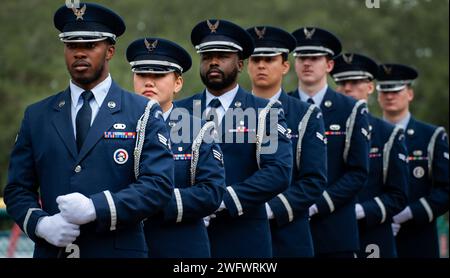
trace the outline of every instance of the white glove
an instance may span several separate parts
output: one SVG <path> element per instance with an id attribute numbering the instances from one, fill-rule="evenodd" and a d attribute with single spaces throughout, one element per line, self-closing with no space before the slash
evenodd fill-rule
<path id="1" fill-rule="evenodd" d="M 216 211 L 217 212 L 219 212 L 225 209 L 226 209 L 226 207 L 223 201 L 222 201 L 219 207 Z"/>
<path id="2" fill-rule="evenodd" d="M 309 217 L 311 217 L 316 214 L 318 213 L 318 209 L 316 204 L 314 204 L 310 206 L 309 209 Z"/>
<path id="3" fill-rule="evenodd" d="M 365 213 L 363 208 L 358 202 L 356 205 L 355 203 L 355 207 L 356 219 L 358 220 L 364 218 L 365 218 Z"/>
<path id="4" fill-rule="evenodd" d="M 399 213 L 397 215 L 393 216 L 393 219 L 394 223 L 401 224 L 413 218 L 412 212 L 409 206 L 406 207 L 406 208 Z"/>
<path id="5" fill-rule="evenodd" d="M 396 223 L 391 223 L 393 233 L 394 237 L 397 235 L 401 227 L 401 225 Z"/>
<path id="6" fill-rule="evenodd" d="M 96 218 L 96 212 L 92 200 L 79 193 L 73 193 L 65 195 L 59 196 L 55 199 L 58 204 L 58 207 L 61 212 L 61 214 L 67 221 L 71 223 L 80 225 L 88 223 L 94 221 Z"/>
<path id="7" fill-rule="evenodd" d="M 265 203 L 265 206 L 268 219 L 273 219 L 275 218 L 273 212 L 270 207 L 268 203 Z"/>
<path id="8" fill-rule="evenodd" d="M 68 222 L 64 219 L 60 213 L 50 216 L 41 217 L 38 221 L 35 232 L 37 236 L 42 238 L 51 244 L 58 247 L 65 247 L 70 244 L 74 242 L 75 240 L 80 234 L 79 226 Z"/>

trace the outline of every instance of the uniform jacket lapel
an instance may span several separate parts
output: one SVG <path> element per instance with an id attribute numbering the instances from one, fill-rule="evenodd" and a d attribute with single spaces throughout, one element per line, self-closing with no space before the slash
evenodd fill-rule
<path id="1" fill-rule="evenodd" d="M 71 103 L 70 90 L 68 87 L 64 92 L 59 95 L 54 104 L 53 107 L 56 112 L 55 113 L 52 122 L 58 134 L 74 159 L 77 157 L 77 150 L 75 138 L 73 130 L 72 122 L 71 117 Z"/>

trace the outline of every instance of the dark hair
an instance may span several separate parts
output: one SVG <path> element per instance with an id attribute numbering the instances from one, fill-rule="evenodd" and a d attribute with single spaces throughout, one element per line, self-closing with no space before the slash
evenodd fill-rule
<path id="1" fill-rule="evenodd" d="M 282 62 L 284 62 L 288 61 L 288 53 L 283 53 L 281 54 L 282 58 Z"/>

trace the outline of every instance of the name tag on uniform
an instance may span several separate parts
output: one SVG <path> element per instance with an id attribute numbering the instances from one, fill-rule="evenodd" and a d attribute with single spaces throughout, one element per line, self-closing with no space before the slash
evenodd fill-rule
<path id="1" fill-rule="evenodd" d="M 104 138 L 107 139 L 135 139 L 136 137 L 136 132 L 104 132 Z"/>
<path id="2" fill-rule="evenodd" d="M 186 160 L 190 160 L 192 159 L 192 155 L 191 153 L 187 153 L 185 154 L 173 154 L 173 158 L 175 161 Z"/>

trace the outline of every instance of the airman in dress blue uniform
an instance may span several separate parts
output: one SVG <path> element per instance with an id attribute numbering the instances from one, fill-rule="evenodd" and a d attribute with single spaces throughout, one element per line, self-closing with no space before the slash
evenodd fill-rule
<path id="1" fill-rule="evenodd" d="M 201 22 L 194 27 L 191 34 L 191 40 L 201 57 L 200 72 L 202 80 L 206 87 L 204 92 L 177 102 L 178 106 L 184 107 L 194 114 L 201 113 L 218 124 L 220 146 L 224 155 L 227 191 L 224 196 L 223 202 L 216 213 L 217 217 L 211 220 L 208 230 L 211 245 L 212 257 L 272 257 L 272 248 L 269 224 L 264 204 L 288 188 L 291 176 L 292 158 L 291 142 L 288 136 L 286 122 L 280 104 L 256 97 L 242 89 L 237 83 L 237 77 L 243 66 L 243 61 L 253 53 L 254 45 L 251 37 L 246 31 L 237 25 L 228 21 L 211 19 Z"/>
<path id="2" fill-rule="evenodd" d="M 173 161 L 169 145 L 161 140 L 169 137 L 158 105 L 141 96 L 124 91 L 110 78 L 108 62 L 114 55 L 116 38 L 125 32 L 125 25 L 122 19 L 114 12 L 102 6 L 88 3 L 81 3 L 79 7 L 62 7 L 55 12 L 54 24 L 61 33 L 59 37 L 65 44 L 65 59 L 71 78 L 69 88 L 28 107 L 25 114 L 10 160 L 9 175 L 4 194 L 8 212 L 25 233 L 35 242 L 34 257 L 147 257 L 147 252 L 142 221 L 161 210 L 170 199 L 173 188 Z"/>
<path id="3" fill-rule="evenodd" d="M 393 229 L 395 227 L 398 256 L 401 258 L 420 257 L 439 258 L 439 249 L 436 224 L 436 218 L 449 210 L 449 155 L 448 138 L 444 128 L 435 126 L 416 120 L 409 111 L 409 106 L 415 96 L 412 86 L 413 81 L 418 77 L 418 72 L 410 66 L 395 64 L 382 64 L 379 68 L 378 85 L 377 83 L 378 100 L 383 112 L 384 119 L 391 123 L 401 126 L 405 131 L 409 165 L 409 181 L 408 204 L 401 212 L 393 217 Z"/>
<path id="4" fill-rule="evenodd" d="M 310 207 L 311 227 L 316 257 L 353 257 L 355 252 L 359 249 L 358 227 L 355 212 L 356 195 L 363 187 L 368 177 L 369 163 L 368 159 L 369 147 L 369 134 L 367 108 L 365 101 L 358 101 L 338 93 L 327 86 L 327 75 L 333 68 L 335 62 L 331 59 L 341 52 L 341 43 L 331 32 L 315 27 L 306 27 L 295 30 L 293 34 L 297 41 L 297 46 L 293 52 L 296 59 L 296 72 L 299 79 L 299 88 L 290 94 L 303 101 L 314 103 L 321 108 L 324 119 L 327 142 L 328 183 L 321 197 Z"/>
<path id="5" fill-rule="evenodd" d="M 355 207 L 355 211 L 359 226 L 360 243 L 361 249 L 358 253 L 358 258 L 392 258 L 397 256 L 395 241 L 392 231 L 390 219 L 404 208 L 407 201 L 408 171 L 407 156 L 404 133 L 402 129 L 373 116 L 369 112 L 369 127 L 371 135 L 371 145 L 369 157 L 370 163 L 369 179 L 363 189 L 358 194 L 358 202 Z M 363 99 L 367 101 L 376 88 L 374 82 L 378 73 L 378 65 L 371 58 L 355 53 L 344 53 L 335 58 L 335 65 L 331 73 L 334 80 L 338 86 L 336 90 L 358 100 Z"/>
<path id="6" fill-rule="evenodd" d="M 221 203 L 225 189 L 225 176 L 222 153 L 219 146 L 210 138 L 215 132 L 215 122 L 209 122 L 203 125 L 200 118 L 193 118 L 185 109 L 174 107 L 173 102 L 174 95 L 182 89 L 183 81 L 182 74 L 188 71 L 192 64 L 190 55 L 180 46 L 173 42 L 160 38 L 145 38 L 137 40 L 130 44 L 127 50 L 127 60 L 131 63 L 134 79 L 134 88 L 136 92 L 160 103 L 169 132 L 175 167 L 174 193 L 172 199 L 162 212 L 144 222 L 144 228 L 149 251 L 149 258 L 176 258 L 211 257 L 207 230 L 202 219 L 215 212 Z"/>
<path id="7" fill-rule="evenodd" d="M 290 67 L 288 59 L 288 55 L 296 46 L 295 38 L 289 33 L 277 27 L 265 26 L 255 26 L 247 30 L 253 38 L 255 45 L 255 49 L 248 62 L 248 73 L 252 82 L 252 91 L 254 95 L 268 99 L 281 101 L 292 143 L 293 153 L 293 167 L 291 184 L 287 190 L 266 203 L 266 207 L 271 224 L 272 245 L 274 257 L 313 257 L 314 251 L 309 222 L 308 209 L 322 193 L 326 184 L 326 157 L 326 145 L 324 125 L 320 109 L 314 105 L 303 102 L 286 94 L 282 88 L 283 76 L 288 73 Z"/>

